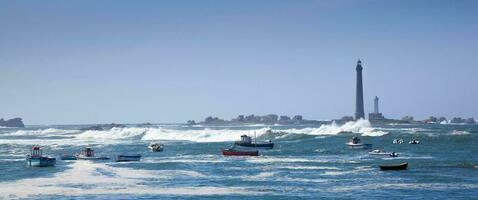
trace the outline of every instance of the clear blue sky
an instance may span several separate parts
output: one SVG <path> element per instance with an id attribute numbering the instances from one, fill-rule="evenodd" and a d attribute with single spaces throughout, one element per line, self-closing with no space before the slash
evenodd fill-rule
<path id="1" fill-rule="evenodd" d="M 183 122 L 189 119 L 201 120 L 208 115 L 231 118 L 239 114 L 300 114 L 309 119 L 330 119 L 354 114 L 355 82 L 355 65 L 358 58 L 362 59 L 364 67 L 365 112 L 372 111 L 373 96 L 378 95 L 381 100 L 381 110 L 387 118 L 408 115 L 423 118 L 432 115 L 478 117 L 478 1 L 274 1 L 223 0 L 213 1 L 124 1 L 120 0 L 42 1 L 0 1 L 0 117 L 7 118 L 21 116 L 27 124 L 166 122 Z"/>

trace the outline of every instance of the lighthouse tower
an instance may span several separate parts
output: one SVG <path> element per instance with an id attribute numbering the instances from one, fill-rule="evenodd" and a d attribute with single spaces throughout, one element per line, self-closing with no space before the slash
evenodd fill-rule
<path id="1" fill-rule="evenodd" d="M 355 120 L 362 119 L 360 118 L 364 119 L 365 118 L 364 113 L 364 108 L 363 93 L 362 74 L 362 65 L 361 60 L 359 60 L 357 61 L 356 72 L 356 105 Z"/>

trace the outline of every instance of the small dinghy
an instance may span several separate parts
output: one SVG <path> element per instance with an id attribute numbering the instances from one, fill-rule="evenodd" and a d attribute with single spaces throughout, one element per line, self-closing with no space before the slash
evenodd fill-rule
<path id="1" fill-rule="evenodd" d="M 76 155 L 76 158 L 79 160 L 107 160 L 110 158 L 103 156 L 95 156 L 95 154 L 94 150 L 90 147 L 87 147 L 81 150 L 80 154 Z"/>
<path id="2" fill-rule="evenodd" d="M 405 141 L 402 140 L 404 139 L 398 138 L 393 140 L 393 144 L 401 144 Z"/>
<path id="3" fill-rule="evenodd" d="M 60 158 L 62 159 L 60 160 L 77 160 L 77 157 L 74 155 L 63 154 Z"/>
<path id="4" fill-rule="evenodd" d="M 26 159 L 28 166 L 33 167 L 45 167 L 54 166 L 56 163 L 56 158 L 46 157 L 42 155 L 42 151 L 40 147 L 38 146 L 34 146 L 31 148 L 31 152 L 30 155 L 27 155 Z"/>
<path id="5" fill-rule="evenodd" d="M 153 143 L 149 145 L 148 148 L 153 152 L 159 152 L 163 151 L 164 148 L 162 144 L 157 143 Z"/>
<path id="6" fill-rule="evenodd" d="M 377 149 L 372 151 L 371 152 L 370 150 L 369 155 L 378 156 L 385 156 L 396 157 L 399 155 L 395 152 L 386 152 L 382 150 Z"/>
<path id="7" fill-rule="evenodd" d="M 256 150 L 253 151 L 249 150 L 238 150 L 233 148 L 225 149 L 221 148 L 222 155 L 227 156 L 258 156 L 259 154 L 260 153 Z"/>
<path id="8" fill-rule="evenodd" d="M 235 145 L 236 145 L 240 146 L 245 147 L 262 148 L 271 149 L 274 147 L 274 143 L 270 142 L 272 141 L 268 141 L 261 143 L 259 143 L 255 141 L 253 142 L 251 137 L 250 137 L 246 135 L 242 135 L 241 137 L 241 141 L 235 141 Z"/>
<path id="9" fill-rule="evenodd" d="M 118 162 L 129 162 L 140 161 L 141 157 L 140 153 L 135 155 L 118 155 L 115 157 L 115 161 Z"/>
<path id="10" fill-rule="evenodd" d="M 380 165 L 380 170 L 406 170 L 408 165 L 408 163 L 406 162 L 404 163 L 399 164 L 385 165 Z"/>
<path id="11" fill-rule="evenodd" d="M 349 140 L 346 144 L 348 147 L 352 148 L 363 149 L 367 149 L 372 148 L 372 144 L 367 144 L 361 143 L 360 139 L 358 137 L 354 137 L 350 139 Z"/>
<path id="12" fill-rule="evenodd" d="M 411 144 L 420 144 L 420 141 L 415 139 L 413 139 L 408 143 Z"/>

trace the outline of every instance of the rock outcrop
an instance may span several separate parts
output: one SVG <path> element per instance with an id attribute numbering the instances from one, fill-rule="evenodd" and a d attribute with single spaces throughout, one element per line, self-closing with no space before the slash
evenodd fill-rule
<path id="1" fill-rule="evenodd" d="M 0 126 L 5 127 L 16 127 L 21 128 L 25 127 L 25 126 L 22 121 L 22 118 L 15 118 L 7 120 L 4 120 L 2 117 L 0 120 Z"/>

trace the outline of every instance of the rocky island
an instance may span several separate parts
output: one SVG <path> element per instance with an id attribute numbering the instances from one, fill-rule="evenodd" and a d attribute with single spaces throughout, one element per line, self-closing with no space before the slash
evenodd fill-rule
<path id="1" fill-rule="evenodd" d="M 25 126 L 22 121 L 22 118 L 16 118 L 5 120 L 2 118 L 0 120 L 0 127 L 12 127 L 21 128 L 25 127 Z"/>

